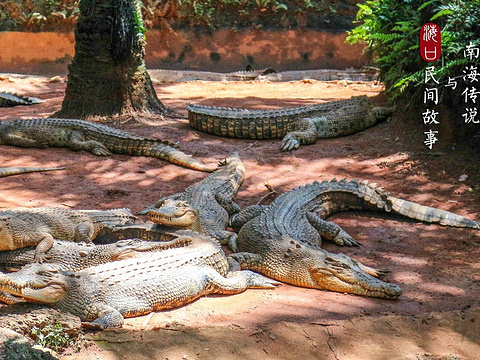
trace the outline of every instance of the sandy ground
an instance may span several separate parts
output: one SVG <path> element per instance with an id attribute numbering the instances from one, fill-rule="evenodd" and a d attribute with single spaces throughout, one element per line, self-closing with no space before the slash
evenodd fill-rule
<path id="1" fill-rule="evenodd" d="M 63 355 L 63 359 L 393 359 L 480 359 L 480 314 L 479 231 L 423 224 L 387 215 L 344 212 L 331 218 L 364 245 L 357 248 L 340 248 L 331 244 L 324 244 L 328 250 L 347 254 L 370 266 L 391 270 L 385 279 L 402 287 L 404 293 L 397 301 L 391 301 L 283 285 L 275 290 L 250 290 L 235 296 L 208 296 L 182 308 L 128 320 L 122 330 L 87 333 L 88 346 L 79 353 L 69 350 Z M 391 121 L 348 137 L 322 140 L 289 153 L 280 153 L 278 140 L 260 141 L 225 139 L 190 130 L 187 120 L 167 120 L 152 124 L 117 124 L 121 128 L 136 134 L 154 136 L 179 143 L 181 149 L 207 163 L 213 163 L 238 150 L 247 170 L 247 179 L 236 198 L 241 207 L 257 203 L 268 192 L 264 185 L 267 180 L 279 193 L 318 180 L 337 178 L 364 179 L 379 183 L 396 196 L 480 220 L 480 189 L 478 160 L 474 154 L 463 147 L 462 139 L 431 151 L 423 145 L 423 131 L 414 117 L 399 111 Z M 0 146 L 1 166 L 66 166 L 64 171 L 31 174 L 0 179 L 0 207 L 33 206 L 64 206 L 77 209 L 128 207 L 137 212 L 163 196 L 179 192 L 207 175 L 156 159 L 116 155 L 106 158 L 66 149 L 29 149 Z M 372 83 L 302 81 L 279 83 L 257 82 L 195 82 L 181 83 L 156 83 L 158 97 L 167 105 L 186 115 L 185 105 L 191 102 L 212 105 L 258 108 L 294 106 L 364 94 L 375 98 L 383 88 Z M 60 108 L 65 84 L 42 78 L 21 79 L 4 76 L 0 82 L 0 89 L 38 97 L 48 101 L 35 106 L 0 109 L 0 120 L 47 116 Z"/>

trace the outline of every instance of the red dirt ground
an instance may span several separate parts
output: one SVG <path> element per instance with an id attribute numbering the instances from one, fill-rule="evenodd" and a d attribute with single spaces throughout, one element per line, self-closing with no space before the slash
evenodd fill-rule
<path id="1" fill-rule="evenodd" d="M 403 359 L 480 359 L 480 312 L 479 231 L 467 229 L 455 229 L 423 224 L 387 215 L 346 213 L 331 218 L 364 245 L 357 248 L 342 248 L 326 243 L 327 250 L 345 253 L 373 267 L 390 269 L 386 280 L 402 286 L 403 294 L 397 301 L 391 301 L 283 285 L 275 290 L 252 290 L 230 297 L 209 296 L 182 308 L 127 320 L 123 330 L 87 333 L 90 345 L 79 353 L 69 350 L 61 359 Z M 480 220 L 480 189 L 478 159 L 463 146 L 462 139 L 430 151 L 423 144 L 423 129 L 417 126 L 419 120 L 399 110 L 392 120 L 352 136 L 323 140 L 290 153 L 280 153 L 278 140 L 260 141 L 225 139 L 190 130 L 187 120 L 166 120 L 151 124 L 119 124 L 120 128 L 141 135 L 153 136 L 180 143 L 181 149 L 207 163 L 214 163 L 238 150 L 247 170 L 247 179 L 236 198 L 241 207 L 257 203 L 268 192 L 264 185 L 265 180 L 279 192 L 317 180 L 336 178 L 365 179 L 379 183 L 396 196 Z M 158 159 L 117 155 L 104 159 L 85 152 L 75 153 L 68 149 L 29 149 L 0 146 L 1 166 L 66 166 L 64 171 L 23 175 L 0 179 L 0 207 L 64 206 L 78 209 L 128 207 L 134 212 L 143 209 L 161 197 L 181 191 L 207 174 L 176 166 Z M 364 94 L 374 97 L 383 89 L 371 83 L 323 82 L 309 80 L 283 83 L 253 82 L 193 82 L 156 84 L 157 95 L 168 106 L 184 114 L 187 103 L 256 108 L 294 106 Z M 0 109 L 0 120 L 47 116 L 60 108 L 65 84 L 38 77 L 26 78 L 3 76 L 0 81 L 0 89 L 39 97 L 48 101 L 35 106 Z"/>

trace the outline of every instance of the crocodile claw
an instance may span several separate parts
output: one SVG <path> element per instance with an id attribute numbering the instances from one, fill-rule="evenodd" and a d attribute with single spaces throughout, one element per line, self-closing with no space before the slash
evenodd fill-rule
<path id="1" fill-rule="evenodd" d="M 343 230 L 341 230 L 333 239 L 333 240 L 337 245 L 342 246 L 358 246 L 361 244 L 360 243 L 353 239 L 348 233 Z"/>
<path id="2" fill-rule="evenodd" d="M 106 149 L 107 148 L 96 146 L 92 151 L 93 154 L 99 156 L 111 156 L 112 154 L 111 152 Z"/>
<path id="3" fill-rule="evenodd" d="M 250 288 L 269 289 L 273 289 L 278 286 L 282 284 L 281 283 L 275 280 L 271 279 L 259 274 L 249 270 L 242 270 L 242 273 L 247 276 L 248 287 Z"/>
<path id="4" fill-rule="evenodd" d="M 294 149 L 298 149 L 300 145 L 300 142 L 296 139 L 287 135 L 287 137 L 286 135 L 282 141 L 281 151 L 289 151 Z"/>

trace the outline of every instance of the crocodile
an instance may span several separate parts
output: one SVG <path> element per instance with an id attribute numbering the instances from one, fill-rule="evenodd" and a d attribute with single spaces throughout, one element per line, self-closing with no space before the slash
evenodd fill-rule
<path id="1" fill-rule="evenodd" d="M 17 272 L 0 275 L 0 290 L 29 301 L 41 302 L 52 305 L 80 317 L 86 326 L 99 329 L 122 327 L 125 317 L 134 317 L 165 309 L 175 308 L 189 303 L 206 294 L 234 294 L 242 292 L 249 288 L 259 288 L 268 289 L 273 288 L 279 283 L 249 270 L 230 270 L 230 265 L 218 242 L 206 236 L 196 237 L 192 244 L 182 248 L 174 248 L 142 255 L 134 258 L 117 261 L 92 267 L 76 272 L 60 270 L 51 264 L 32 263 L 27 265 Z"/>
<path id="2" fill-rule="evenodd" d="M 236 108 L 224 108 L 195 105 L 191 104 L 187 106 L 189 122 L 190 126 L 198 130 L 212 134 L 226 137 L 250 139 L 268 139 L 283 138 L 281 149 L 285 151 L 296 149 L 302 144 L 314 144 L 318 138 L 328 138 L 352 134 L 363 130 L 374 125 L 378 122 L 386 119 L 394 113 L 395 107 L 374 106 L 368 96 L 358 96 L 348 99 L 328 102 L 305 106 L 268 110 L 252 110 Z"/>
<path id="3" fill-rule="evenodd" d="M 227 244 L 232 247 L 235 243 L 236 233 L 225 230 L 228 225 L 229 217 L 240 211 L 240 207 L 232 201 L 236 195 L 245 178 L 245 168 L 239 156 L 236 152 L 221 162 L 218 169 L 201 181 L 189 187 L 183 192 L 162 198 L 153 205 L 138 213 L 143 214 L 148 214 L 150 220 L 157 224 L 194 230 L 216 238 L 222 244 Z"/>
<path id="4" fill-rule="evenodd" d="M 0 167 L 0 177 L 6 177 L 14 175 L 29 173 L 35 172 L 54 171 L 59 170 L 63 170 L 66 168 L 64 167 Z"/>
<path id="5" fill-rule="evenodd" d="M 174 247 L 179 247 L 186 246 L 191 243 L 196 235 L 194 232 L 180 231 L 177 235 L 168 237 L 172 240 L 158 241 L 146 241 L 138 239 L 131 239 L 121 240 L 114 243 L 96 245 L 91 243 L 74 243 L 67 241 L 55 240 L 53 245 L 46 253 L 44 261 L 46 263 L 52 264 L 59 269 L 65 270 L 78 271 L 93 266 L 136 256 L 144 252 L 165 250 Z M 27 247 L 14 250 L 0 251 L 0 266 L 10 270 L 18 269 L 27 264 L 35 262 L 35 247 Z M 7 293 L 0 292 L 0 301 L 10 305 L 22 301 Z"/>
<path id="6" fill-rule="evenodd" d="M 418 204 L 391 196 L 375 183 L 342 180 L 334 180 L 330 181 L 316 182 L 294 189 L 279 196 L 269 205 L 256 205 L 245 209 L 232 219 L 232 227 L 239 232 L 237 238 L 239 253 L 231 255 L 239 262 L 242 269 L 254 270 L 280 281 L 304 287 L 330 290 L 383 298 L 396 298 L 402 293 L 398 286 L 386 283 L 376 278 L 381 273 L 343 254 L 332 254 L 321 248 L 322 237 L 341 245 L 354 246 L 359 244 L 338 225 L 324 219 L 333 213 L 346 210 L 376 210 L 400 215 L 425 222 L 458 227 L 480 229 L 480 223 L 446 211 Z"/>
<path id="7" fill-rule="evenodd" d="M 69 241 L 59 240 L 55 240 L 53 246 L 46 252 L 44 262 L 56 265 L 58 269 L 66 270 L 77 271 L 93 266 L 136 256 L 145 252 L 154 251 L 159 251 L 175 247 L 183 247 L 191 244 L 197 233 L 185 230 L 180 230 L 177 236 L 170 236 L 171 240 L 161 241 L 147 241 L 136 238 L 121 240 L 109 244 L 75 243 Z M 35 262 L 35 247 L 27 247 L 14 250 L 4 251 L 0 251 L 0 266 L 4 268 L 13 269 L 18 269 L 25 265 Z"/>
<path id="8" fill-rule="evenodd" d="M 0 107 L 11 107 L 19 105 L 31 105 L 40 103 L 45 101 L 40 99 L 32 97 L 23 96 L 16 93 L 6 92 L 0 92 Z"/>
<path id="9" fill-rule="evenodd" d="M 97 210 L 78 210 L 50 207 L 39 207 L 30 209 L 20 208 L 0 211 L 0 250 L 13 250 L 19 248 L 36 245 L 35 261 L 41 262 L 45 259 L 45 254 L 52 246 L 55 238 L 63 240 L 91 243 L 93 238 L 103 229 L 110 226 L 133 224 L 137 218 L 131 214 L 130 209 L 119 209 L 103 211 Z"/>
<path id="10" fill-rule="evenodd" d="M 175 145 L 162 140 L 135 136 L 123 131 L 105 125 L 78 119 L 40 118 L 22 120 L 6 121 L 0 122 L 0 145 L 8 145 L 39 148 L 52 147 L 66 147 L 75 151 L 86 150 L 98 156 L 108 156 L 113 153 L 131 155 L 146 156 L 158 158 L 196 170 L 210 172 L 215 170 L 177 149 Z"/>
<path id="11" fill-rule="evenodd" d="M 158 69 L 148 70 L 150 77 L 158 82 L 180 82 L 200 80 L 205 81 L 239 81 L 254 80 L 261 76 L 264 76 L 270 74 L 275 73 L 275 70 L 267 68 L 267 69 L 256 70 L 254 69 L 249 70 L 224 73 L 203 71 L 181 70 L 172 70 Z"/>
<path id="12" fill-rule="evenodd" d="M 192 231 L 195 235 L 199 232 L 185 228 L 175 228 L 156 224 L 144 223 L 139 223 L 139 224 L 116 226 L 107 228 L 101 231 L 95 238 L 95 244 L 109 244 L 120 240 L 133 239 L 138 239 L 155 242 L 160 241 L 164 242 L 169 241 L 179 236 L 183 236 L 183 231 Z"/>

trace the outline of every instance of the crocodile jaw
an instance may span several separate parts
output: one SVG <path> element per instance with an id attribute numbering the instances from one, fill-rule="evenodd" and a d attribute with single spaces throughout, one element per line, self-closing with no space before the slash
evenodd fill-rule
<path id="1" fill-rule="evenodd" d="M 168 226 L 187 228 L 191 227 L 198 221 L 198 214 L 196 210 L 190 207 L 189 203 L 182 201 L 176 201 L 168 199 L 163 202 L 159 208 L 152 209 L 148 213 L 149 220 L 157 224 Z"/>
<path id="2" fill-rule="evenodd" d="M 32 288 L 28 287 L 22 288 L 17 287 L 14 285 L 0 285 L 0 290 L 11 294 L 12 295 L 31 301 L 44 303 L 51 304 L 55 303 L 62 299 L 65 293 L 63 286 L 59 284 L 52 283 L 47 286 L 42 288 Z"/>
<path id="3" fill-rule="evenodd" d="M 27 300 L 45 303 L 55 303 L 62 299 L 66 292 L 66 285 L 56 271 L 52 273 L 46 272 L 44 273 L 35 271 L 38 265 L 39 269 L 42 265 L 33 264 L 26 266 L 16 273 L 6 274 L 0 273 L 0 290 L 8 293 L 12 295 L 21 297 Z"/>
<path id="4" fill-rule="evenodd" d="M 340 292 L 344 292 L 359 295 L 389 299 L 396 299 L 401 295 L 402 291 L 397 285 L 388 283 L 368 274 L 357 265 L 357 261 L 342 254 L 331 254 L 324 259 L 325 266 L 316 267 L 310 270 L 312 278 L 318 288 Z"/>

